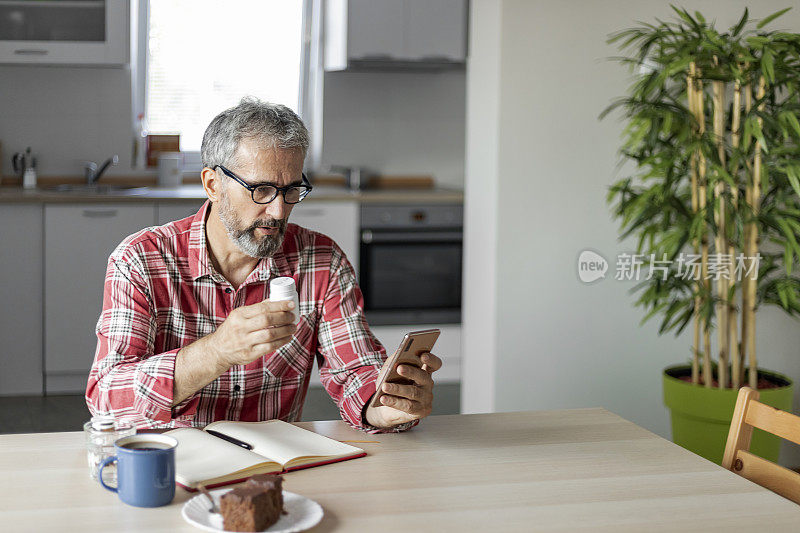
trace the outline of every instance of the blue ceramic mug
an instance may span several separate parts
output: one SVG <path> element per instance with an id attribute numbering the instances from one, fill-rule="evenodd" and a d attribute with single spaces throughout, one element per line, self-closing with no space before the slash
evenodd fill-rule
<path id="1" fill-rule="evenodd" d="M 169 504 L 173 500 L 175 491 L 175 449 L 179 443 L 171 436 L 153 433 L 144 433 L 118 439 L 115 444 L 116 455 L 107 458 L 101 463 L 98 475 L 101 484 L 108 490 L 118 493 L 120 500 L 129 505 L 140 507 L 157 507 Z M 117 462 L 117 488 L 110 487 L 103 482 L 102 473 L 103 468 L 113 462 Z"/>

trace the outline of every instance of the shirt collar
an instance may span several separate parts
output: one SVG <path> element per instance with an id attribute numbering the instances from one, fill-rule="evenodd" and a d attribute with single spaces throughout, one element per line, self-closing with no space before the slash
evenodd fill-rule
<path id="1" fill-rule="evenodd" d="M 211 203 L 208 199 L 201 208 L 194 216 L 190 225 L 189 244 L 189 261 L 190 271 L 194 281 L 204 276 L 209 276 L 215 281 L 222 283 L 224 279 L 219 273 L 214 270 L 210 260 L 207 244 L 206 226 L 207 218 L 210 213 Z M 266 281 L 274 277 L 291 276 L 292 272 L 285 255 L 284 251 L 286 240 L 289 236 L 290 231 L 287 227 L 284 243 L 271 257 L 260 260 L 245 282 L 255 279 L 257 280 Z"/>

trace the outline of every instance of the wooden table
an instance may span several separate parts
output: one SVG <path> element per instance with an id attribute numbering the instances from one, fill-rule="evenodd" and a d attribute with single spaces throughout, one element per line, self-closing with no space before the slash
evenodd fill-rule
<path id="1" fill-rule="evenodd" d="M 369 452 L 369 457 L 286 474 L 285 488 L 319 502 L 326 512 L 323 522 L 312 531 L 564 531 L 755 530 L 760 527 L 792 529 L 800 528 L 800 507 L 605 410 L 591 409 L 431 417 L 405 434 L 368 435 L 352 430 L 341 421 L 309 422 L 298 425 L 341 440 L 372 440 L 380 442 L 359 444 Z M 173 504 L 155 509 L 130 508 L 89 478 L 82 432 L 0 435 L 0 531 L 199 531 L 183 521 L 180 507 L 194 495 L 178 488 Z"/>

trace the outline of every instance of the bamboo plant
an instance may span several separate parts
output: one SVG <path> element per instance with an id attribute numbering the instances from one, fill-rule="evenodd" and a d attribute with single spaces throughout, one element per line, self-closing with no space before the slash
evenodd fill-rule
<path id="1" fill-rule="evenodd" d="M 611 187 L 607 199 L 621 225 L 621 239 L 637 236 L 637 251 L 643 258 L 670 264 L 665 276 L 651 276 L 635 286 L 636 304 L 647 310 L 643 322 L 660 314 L 660 332 L 681 332 L 692 321 L 691 375 L 692 383 L 720 387 L 758 386 L 756 343 L 756 313 L 761 305 L 777 305 L 793 316 L 800 311 L 800 279 L 795 274 L 800 258 L 800 34 L 763 29 L 789 8 L 757 21 L 751 20 L 747 8 L 737 24 L 722 33 L 701 14 L 673 6 L 674 20 L 645 24 L 610 35 L 609 42 L 617 45 L 626 55 L 614 59 L 630 67 L 634 81 L 627 95 L 614 101 L 600 117 L 621 109 L 625 124 L 621 157 L 634 170 Z"/>

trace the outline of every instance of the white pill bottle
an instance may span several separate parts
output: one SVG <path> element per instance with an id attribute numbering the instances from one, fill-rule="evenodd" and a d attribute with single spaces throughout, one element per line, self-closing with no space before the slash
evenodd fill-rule
<path id="1" fill-rule="evenodd" d="M 295 319 L 294 323 L 298 324 L 300 320 L 299 305 L 299 298 L 294 279 L 291 277 L 277 277 L 270 281 L 270 287 L 269 300 L 275 302 L 289 300 L 294 302 L 294 307 L 293 312 Z"/>

